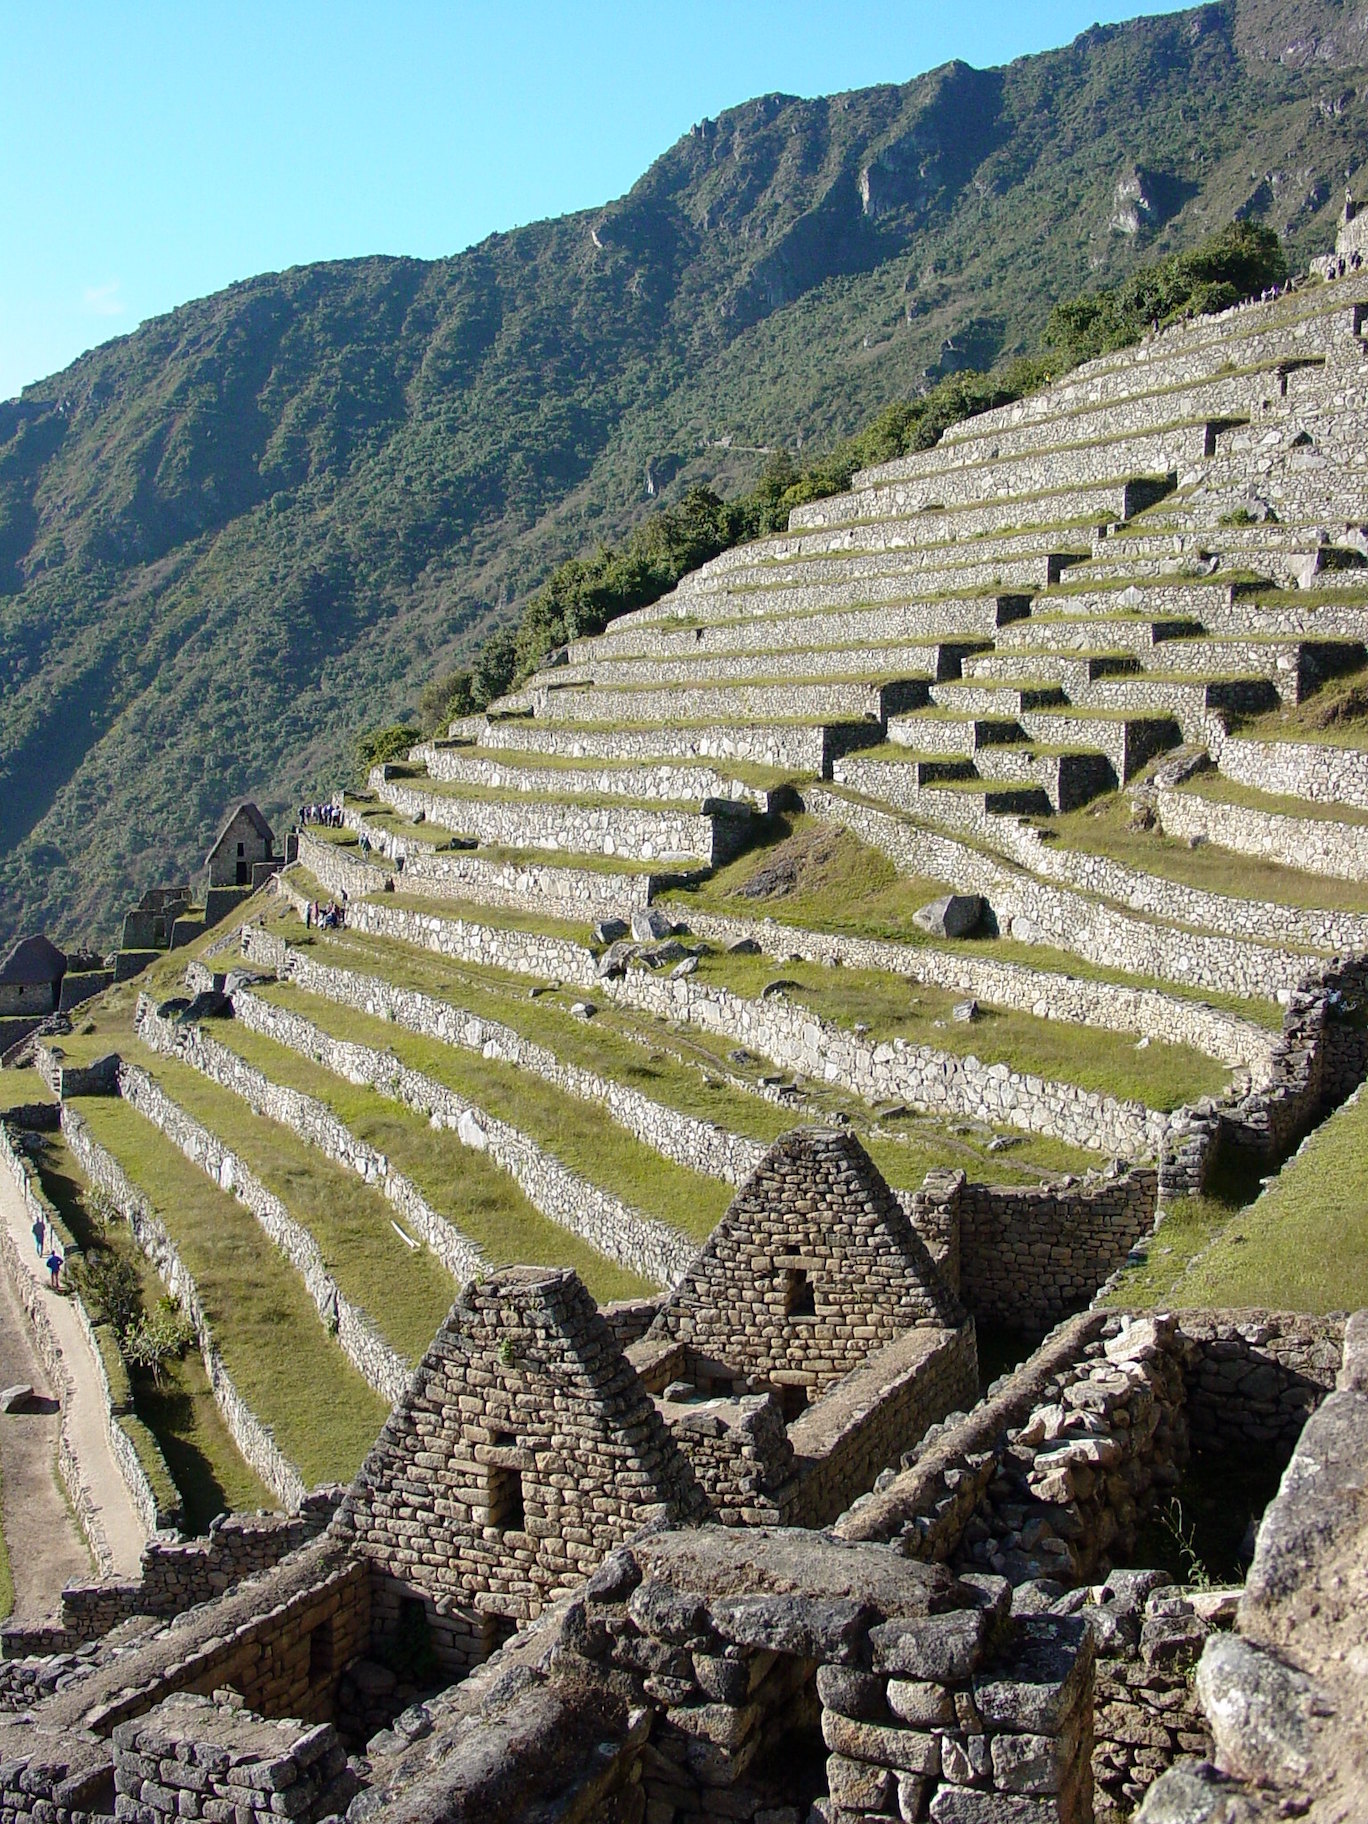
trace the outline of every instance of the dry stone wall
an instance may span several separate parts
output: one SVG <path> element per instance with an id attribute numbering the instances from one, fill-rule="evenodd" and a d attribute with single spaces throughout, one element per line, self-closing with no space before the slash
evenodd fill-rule
<path id="1" fill-rule="evenodd" d="M 743 813 L 696 815 L 670 809 L 638 807 L 626 803 L 602 806 L 530 800 L 505 801 L 440 794 L 398 781 L 378 779 L 379 768 L 372 775 L 372 788 L 402 816 L 423 818 L 439 827 L 471 835 L 488 845 L 606 855 L 646 861 L 695 860 L 718 866 L 740 850 L 748 836 L 748 819 Z"/>
<path id="2" fill-rule="evenodd" d="M 1270 998 L 1293 987 L 1309 965 L 1307 960 L 1261 945 L 1152 924 L 1080 895 L 1007 869 L 965 843 L 922 827 L 854 799 L 817 789 L 805 792 L 806 807 L 814 814 L 841 825 L 888 856 L 902 871 L 952 883 L 959 892 L 978 892 L 990 900 L 1002 931 L 1021 941 L 1051 943 L 1106 967 L 1250 998 Z"/>
<path id="3" fill-rule="evenodd" d="M 287 1127 L 332 1160 L 376 1186 L 417 1231 L 446 1268 L 458 1279 L 483 1268 L 485 1259 L 473 1242 L 430 1206 L 410 1180 L 393 1169 L 384 1155 L 356 1136 L 320 1102 L 286 1086 L 276 1084 L 196 1025 L 177 1025 L 162 1016 L 145 997 L 139 997 L 137 1033 L 151 1048 L 181 1059 L 214 1082 L 240 1096 L 254 1111 Z"/>
<path id="4" fill-rule="evenodd" d="M 300 1277 L 324 1325 L 368 1383 L 390 1403 L 400 1396 L 408 1380 L 408 1364 L 379 1334 L 369 1313 L 346 1298 L 329 1272 L 313 1235 L 293 1218 L 285 1204 L 254 1175 L 239 1155 L 182 1109 L 152 1078 L 130 1078 L 123 1096 L 222 1190 L 234 1196 L 252 1215 Z"/>
<path id="5" fill-rule="evenodd" d="M 828 777 L 835 757 L 852 747 L 876 744 L 882 737 L 881 726 L 875 722 L 797 721 L 782 718 L 766 723 L 671 724 L 655 728 L 549 727 L 530 717 L 492 717 L 477 730 L 481 748 L 554 753 L 574 758 L 639 759 L 657 758 L 739 760 Z"/>
<path id="6" fill-rule="evenodd" d="M 263 929 L 252 929 L 244 934 L 244 955 L 311 993 L 433 1038 L 530 1071 L 580 1099 L 599 1103 L 627 1130 L 664 1157 L 735 1184 L 742 1183 L 765 1153 L 763 1144 L 658 1103 L 634 1089 L 559 1059 L 552 1050 L 526 1039 L 505 1024 L 467 1012 L 433 996 L 394 985 L 378 977 L 329 966 Z"/>
<path id="7" fill-rule="evenodd" d="M 1352 825 L 1332 819 L 1299 818 L 1204 798 L 1195 793 L 1160 790 L 1154 796 L 1156 812 L 1165 834 L 1189 842 L 1196 840 L 1307 872 L 1357 882 L 1368 880 L 1368 826 Z"/>
<path id="8" fill-rule="evenodd" d="M 144 1194 L 132 1184 L 115 1158 L 96 1141 L 78 1111 L 68 1103 L 62 1109 L 62 1133 L 84 1175 L 127 1221 L 135 1241 L 151 1261 L 169 1291 L 193 1323 L 210 1386 L 233 1440 L 248 1464 L 287 1507 L 297 1509 L 307 1493 L 302 1477 L 279 1449 L 268 1428 L 254 1414 L 238 1392 L 211 1331 L 195 1283 L 165 1227 Z M 119 1071 L 120 1093 L 127 1087 L 135 1097 L 150 1080 L 138 1067 L 122 1064 Z"/>
<path id="9" fill-rule="evenodd" d="M 1168 1043 L 1188 1045 L 1227 1064 L 1247 1068 L 1256 1087 L 1271 1080 L 1273 1038 L 1264 1028 L 1214 1007 L 1154 990 L 1083 978 L 917 945 L 809 931 L 768 919 L 748 920 L 691 911 L 687 916 L 693 933 L 728 944 L 749 937 L 766 953 L 783 961 L 795 956 L 824 964 L 836 958 L 843 966 L 884 971 L 922 983 L 949 988 L 994 1005 L 1030 1013 L 1034 1017 L 1129 1031 Z"/>
<path id="10" fill-rule="evenodd" d="M 351 1082 L 362 1083 L 426 1116 L 430 1122 L 456 1133 L 462 1144 L 483 1152 L 512 1175 L 534 1206 L 551 1220 L 583 1238 L 600 1253 L 661 1284 L 673 1281 L 692 1257 L 693 1246 L 678 1230 L 645 1215 L 566 1167 L 520 1131 L 452 1092 L 447 1086 L 401 1064 L 392 1053 L 334 1038 L 301 1016 L 242 990 L 233 996 L 234 1015 L 246 1027 L 303 1054 Z"/>
<path id="11" fill-rule="evenodd" d="M 1325 744 L 1251 740 L 1227 736 L 1211 743 L 1212 756 L 1221 774 L 1235 781 L 1267 793 L 1301 797 L 1314 802 L 1368 808 L 1368 753 L 1356 748 L 1343 748 Z"/>

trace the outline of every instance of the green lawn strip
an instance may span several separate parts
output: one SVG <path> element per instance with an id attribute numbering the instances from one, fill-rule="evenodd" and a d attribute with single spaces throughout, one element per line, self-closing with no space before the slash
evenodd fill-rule
<path id="1" fill-rule="evenodd" d="M 394 986 L 413 989 L 478 1016 L 507 1025 L 525 1039 L 553 1052 L 558 1059 L 633 1089 L 670 1108 L 760 1140 L 771 1141 L 790 1124 L 774 1105 L 715 1081 L 710 1084 L 699 1070 L 683 1065 L 655 1047 L 648 1026 L 613 1007 L 603 1007 L 590 1027 L 569 1013 L 569 1001 L 550 993 L 529 1001 L 526 979 L 455 963 L 403 943 L 349 932 L 339 941 L 320 933 L 313 953 L 324 964 L 378 977 Z M 385 1026 L 391 1044 L 397 1027 Z M 304 947 L 302 931 L 294 940 Z"/>
<path id="2" fill-rule="evenodd" d="M 444 1215 L 480 1246 L 492 1263 L 572 1266 L 599 1302 L 649 1292 L 649 1282 L 610 1261 L 571 1232 L 539 1214 L 511 1177 L 483 1153 L 463 1146 L 454 1132 L 432 1129 L 426 1121 L 374 1091 L 348 1082 L 274 1041 L 229 1023 L 215 1029 L 215 1035 L 279 1083 L 293 1087 L 325 1104 L 354 1134 L 378 1149 Z"/>
<path id="3" fill-rule="evenodd" d="M 891 860 L 846 830 L 807 815 L 774 818 L 775 836 L 766 846 L 753 849 L 700 884 L 668 892 L 658 897 L 686 921 L 690 906 L 750 923 L 762 918 L 801 929 L 892 941 L 945 953 L 1020 964 L 1032 970 L 1157 991 L 1176 998 L 1204 1002 L 1276 1031 L 1282 1028 L 1282 1011 L 1274 1001 L 1243 998 L 1096 965 L 1070 951 L 1001 938 L 933 939 L 913 923 L 913 914 L 929 901 L 956 890 L 950 882 L 900 874 Z M 817 860 L 801 864 L 795 889 L 755 899 L 740 891 L 773 858 L 775 849 L 796 837 L 811 846 Z"/>
<path id="4" fill-rule="evenodd" d="M 1361 1096 L 1325 1121 L 1264 1193 L 1226 1222 L 1204 1253 L 1194 1259 L 1169 1292 L 1171 1301 L 1181 1306 L 1268 1307 L 1316 1313 L 1356 1309 L 1368 1303 L 1368 1098 Z"/>
<path id="5" fill-rule="evenodd" d="M 767 1142 L 807 1118 L 789 1108 L 736 1090 L 709 1073 L 709 1065 L 733 1073 L 770 1068 L 764 1059 L 745 1067 L 726 1057 L 732 1042 L 691 1028 L 671 1031 L 667 1042 L 660 1035 L 660 1023 L 625 1009 L 603 1008 L 588 1029 L 567 1011 L 576 991 L 544 994 L 529 1003 L 522 981 L 500 981 L 494 973 L 445 964 L 407 946 L 350 935 L 322 940 L 322 959 L 422 991 L 488 1018 L 501 1020 L 563 1059 L 640 1088 L 656 1100 Z M 994 1130 L 954 1135 L 939 1117 L 907 1117 L 927 1164 L 959 1165 L 976 1181 L 1036 1182 L 1043 1171 L 1081 1172 L 1097 1164 L 1097 1156 L 1043 1136 L 996 1130 L 1013 1141 L 1011 1154 L 987 1153 Z M 806 1085 L 808 1097 L 848 1117 L 862 1133 L 875 1118 L 860 1098 L 828 1085 Z M 698 1055 L 702 1068 L 681 1062 L 662 1048 L 666 1042 Z M 920 1183 L 922 1172 L 899 1164 L 899 1185 Z M 902 1162 L 912 1149 L 897 1143 L 890 1155 Z"/>
<path id="6" fill-rule="evenodd" d="M 888 973 L 803 962 L 778 965 L 770 958 L 715 954 L 702 959 L 697 979 L 726 987 L 749 1000 L 758 999 L 767 982 L 781 979 L 797 983 L 787 997 L 847 1030 L 858 1022 L 868 1026 L 870 1042 L 895 1038 L 962 1056 L 974 1055 L 986 1063 L 1006 1063 L 1013 1070 L 1065 1082 L 1120 1099 L 1135 1099 L 1163 1112 L 1223 1089 L 1229 1072 L 1222 1065 L 1190 1047 L 1151 1042 L 1142 1052 L 1131 1035 L 1106 1028 L 1040 1019 L 1028 1013 L 981 1004 L 979 1017 L 972 1022 L 954 1021 L 950 1010 L 964 995 L 953 990 L 913 983 Z"/>
<path id="7" fill-rule="evenodd" d="M 229 1145 L 317 1243 L 327 1269 L 347 1298 L 367 1312 L 386 1341 L 411 1365 L 421 1357 L 457 1296 L 458 1287 L 437 1257 L 425 1247 L 413 1252 L 392 1227 L 393 1209 L 382 1193 L 296 1136 L 287 1126 L 252 1112 L 243 1099 L 179 1062 L 147 1054 L 141 1057 L 183 1109 Z M 231 1038 L 234 1030 L 225 1022 L 210 1029 L 215 1038 Z"/>
<path id="8" fill-rule="evenodd" d="M 267 1240 L 255 1219 L 193 1164 L 147 1120 L 119 1098 L 85 1098 L 78 1105 L 96 1140 L 111 1152 L 163 1221 L 194 1279 L 211 1328 L 238 1391 L 259 1420 L 271 1426 L 278 1446 L 310 1485 L 351 1480 L 388 1414 L 388 1405 L 371 1389 L 327 1332 L 295 1272 Z M 163 1071 L 161 1059 L 147 1058 L 172 1095 L 177 1092 L 184 1067 Z"/>
<path id="9" fill-rule="evenodd" d="M 925 1117 L 912 1117 L 905 1121 L 883 1122 L 881 1127 L 902 1133 L 899 1138 L 862 1134 L 862 1142 L 892 1188 L 903 1190 L 917 1190 L 929 1170 L 940 1168 L 959 1169 L 973 1182 L 1019 1185 L 1038 1184 L 1044 1174 L 1069 1173 L 1081 1175 L 1100 1166 L 1100 1157 L 1044 1136 L 1010 1134 L 1011 1152 L 989 1153 L 986 1148 L 995 1136 L 991 1130 L 980 1131 L 980 1124 L 938 1122 Z"/>
<path id="10" fill-rule="evenodd" d="M 55 1104 L 57 1099 L 34 1068 L 0 1070 L 0 1116 L 25 1105 L 42 1104 Z"/>
<path id="11" fill-rule="evenodd" d="M 265 997 L 299 1013 L 335 1037 L 394 1052 L 403 1063 L 443 1084 L 495 1117 L 517 1127 L 573 1171 L 636 1208 L 702 1239 L 724 1212 L 731 1193 L 727 1184 L 666 1159 L 626 1130 L 602 1109 L 515 1065 L 467 1052 L 292 987 L 280 985 L 265 990 Z M 222 1035 L 241 1055 L 248 1056 L 246 1041 L 257 1036 L 235 1025 Z M 263 1058 L 252 1058 L 267 1070 Z"/>
<path id="12" fill-rule="evenodd" d="M 376 896 L 378 904 L 440 917 L 449 921 L 463 920 L 497 928 L 560 938 L 583 945 L 588 945 L 591 923 L 587 918 L 582 922 L 555 918 L 508 907 L 430 898 L 402 892 Z M 520 852 L 522 861 L 531 859 L 525 852 Z M 631 871 L 642 872 L 639 866 Z"/>
<path id="13" fill-rule="evenodd" d="M 1295 796 L 1266 792 L 1232 779 L 1212 769 L 1193 776 L 1176 789 L 1188 795 L 1215 803 L 1257 810 L 1266 814 L 1320 823 L 1337 823 L 1360 827 L 1368 826 L 1368 809 L 1354 806 L 1321 804 Z"/>
<path id="14" fill-rule="evenodd" d="M 192 1348 L 181 1360 L 163 1367 L 161 1387 L 145 1370 L 129 1369 L 135 1412 L 153 1434 L 183 1499 L 187 1532 L 201 1535 L 218 1513 L 276 1506 L 276 1499 L 242 1457 L 217 1406 L 198 1351 Z M 38 1161 L 43 1187 L 82 1250 L 105 1247 L 129 1264 L 138 1278 L 142 1309 L 150 1314 L 166 1289 L 123 1222 L 106 1223 L 62 1136 L 45 1136 Z"/>
<path id="15" fill-rule="evenodd" d="M 1037 827 L 1053 833 L 1060 849 L 1108 857 L 1122 865 L 1194 889 L 1250 902 L 1265 901 L 1294 907 L 1368 914 L 1368 885 L 1342 881 L 1227 850 L 1209 841 L 1190 848 L 1185 839 L 1168 837 L 1157 830 L 1132 829 L 1130 799 L 1125 792 L 1112 794 L 1078 810 L 1037 823 Z M 1301 800 L 1270 800 L 1270 805 L 1298 807 L 1309 817 L 1316 809 Z M 1203 796 L 1224 798 L 1223 792 L 1203 792 Z"/>

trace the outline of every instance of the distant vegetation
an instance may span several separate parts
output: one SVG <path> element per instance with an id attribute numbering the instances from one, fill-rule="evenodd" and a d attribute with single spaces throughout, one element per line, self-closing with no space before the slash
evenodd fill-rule
<path id="1" fill-rule="evenodd" d="M 1368 148 L 1368 86 L 1348 59 L 1283 64 L 1285 7 L 1245 0 L 1089 30 L 1069 46 L 989 72 L 960 64 L 833 98 L 757 97 L 684 135 L 619 200 L 499 235 L 448 259 L 343 259 L 246 279 L 113 340 L 0 408 L 0 949 L 26 928 L 109 942 L 121 908 L 152 882 L 185 878 L 232 799 L 252 796 L 271 818 L 328 793 L 353 770 L 358 729 L 436 726 L 487 698 L 572 627 L 587 628 L 669 586 L 688 564 L 781 521 L 793 502 L 842 486 L 852 467 L 930 440 L 942 423 L 1032 381 L 1023 355 L 1058 366 L 1182 303 L 1128 292 L 1128 278 L 1239 217 L 1278 231 L 1296 264 L 1330 246 L 1341 188 Z M 1053 305 L 1090 285 L 1108 298 L 1052 345 L 1043 340 Z M 1334 0 L 1298 0 L 1298 42 L 1334 28 L 1359 53 Z"/>
<path id="2" fill-rule="evenodd" d="M 1193 250 L 1143 266 L 1114 288 L 1091 291 L 1056 305 L 1045 328 L 1041 354 L 1011 359 L 988 373 L 964 372 L 948 375 L 920 396 L 889 405 L 859 431 L 801 468 L 785 450 L 772 456 L 756 486 L 728 502 L 706 487 L 691 488 L 680 503 L 652 514 L 619 544 L 562 563 L 527 601 L 516 629 L 502 629 L 486 642 L 471 671 L 447 675 L 423 692 L 423 727 L 428 732 L 497 698 L 538 668 L 549 652 L 568 641 L 600 632 L 616 617 L 659 600 L 687 574 L 734 545 L 786 528 L 793 507 L 847 490 L 855 471 L 933 446 L 950 425 L 1020 398 L 1088 359 L 1138 342 L 1151 326 L 1224 309 L 1287 279 L 1287 260 L 1277 233 L 1262 225 L 1241 221 L 1225 228 Z M 363 746 L 383 741 L 391 730 L 363 736 Z"/>

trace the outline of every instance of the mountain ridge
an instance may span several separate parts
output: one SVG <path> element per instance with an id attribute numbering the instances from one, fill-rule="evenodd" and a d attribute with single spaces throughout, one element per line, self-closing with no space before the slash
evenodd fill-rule
<path id="1" fill-rule="evenodd" d="M 464 659 L 561 558 L 619 532 L 697 480 L 730 492 L 753 478 L 768 446 L 821 447 L 954 365 L 983 365 L 1032 341 L 1056 297 L 1197 239 L 1238 212 L 1273 223 L 1299 261 L 1329 243 L 1345 170 L 1357 171 L 1368 139 L 1368 96 L 1340 78 L 1368 57 L 1368 8 L 1230 3 L 1094 29 L 1063 48 L 982 73 L 958 62 L 903 83 L 814 99 L 760 96 L 685 134 L 618 200 L 494 236 L 445 261 L 367 255 L 248 278 L 104 345 L 0 408 L 0 829 L 9 857 L 0 894 L 0 941 L 36 924 L 108 938 L 122 897 L 193 866 L 226 802 L 252 792 L 273 815 L 337 779 L 357 726 L 395 718 L 434 671 Z M 1133 231 L 1117 227 L 1119 187 L 1137 185 Z"/>

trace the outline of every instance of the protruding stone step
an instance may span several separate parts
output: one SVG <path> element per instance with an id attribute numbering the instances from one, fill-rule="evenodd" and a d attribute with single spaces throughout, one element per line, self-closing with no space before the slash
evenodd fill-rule
<path id="1" fill-rule="evenodd" d="M 1058 683 L 1047 681 L 980 684 L 967 680 L 931 686 L 930 696 L 937 706 L 963 716 L 1013 720 L 1027 711 L 1064 703 L 1068 698 Z"/>

